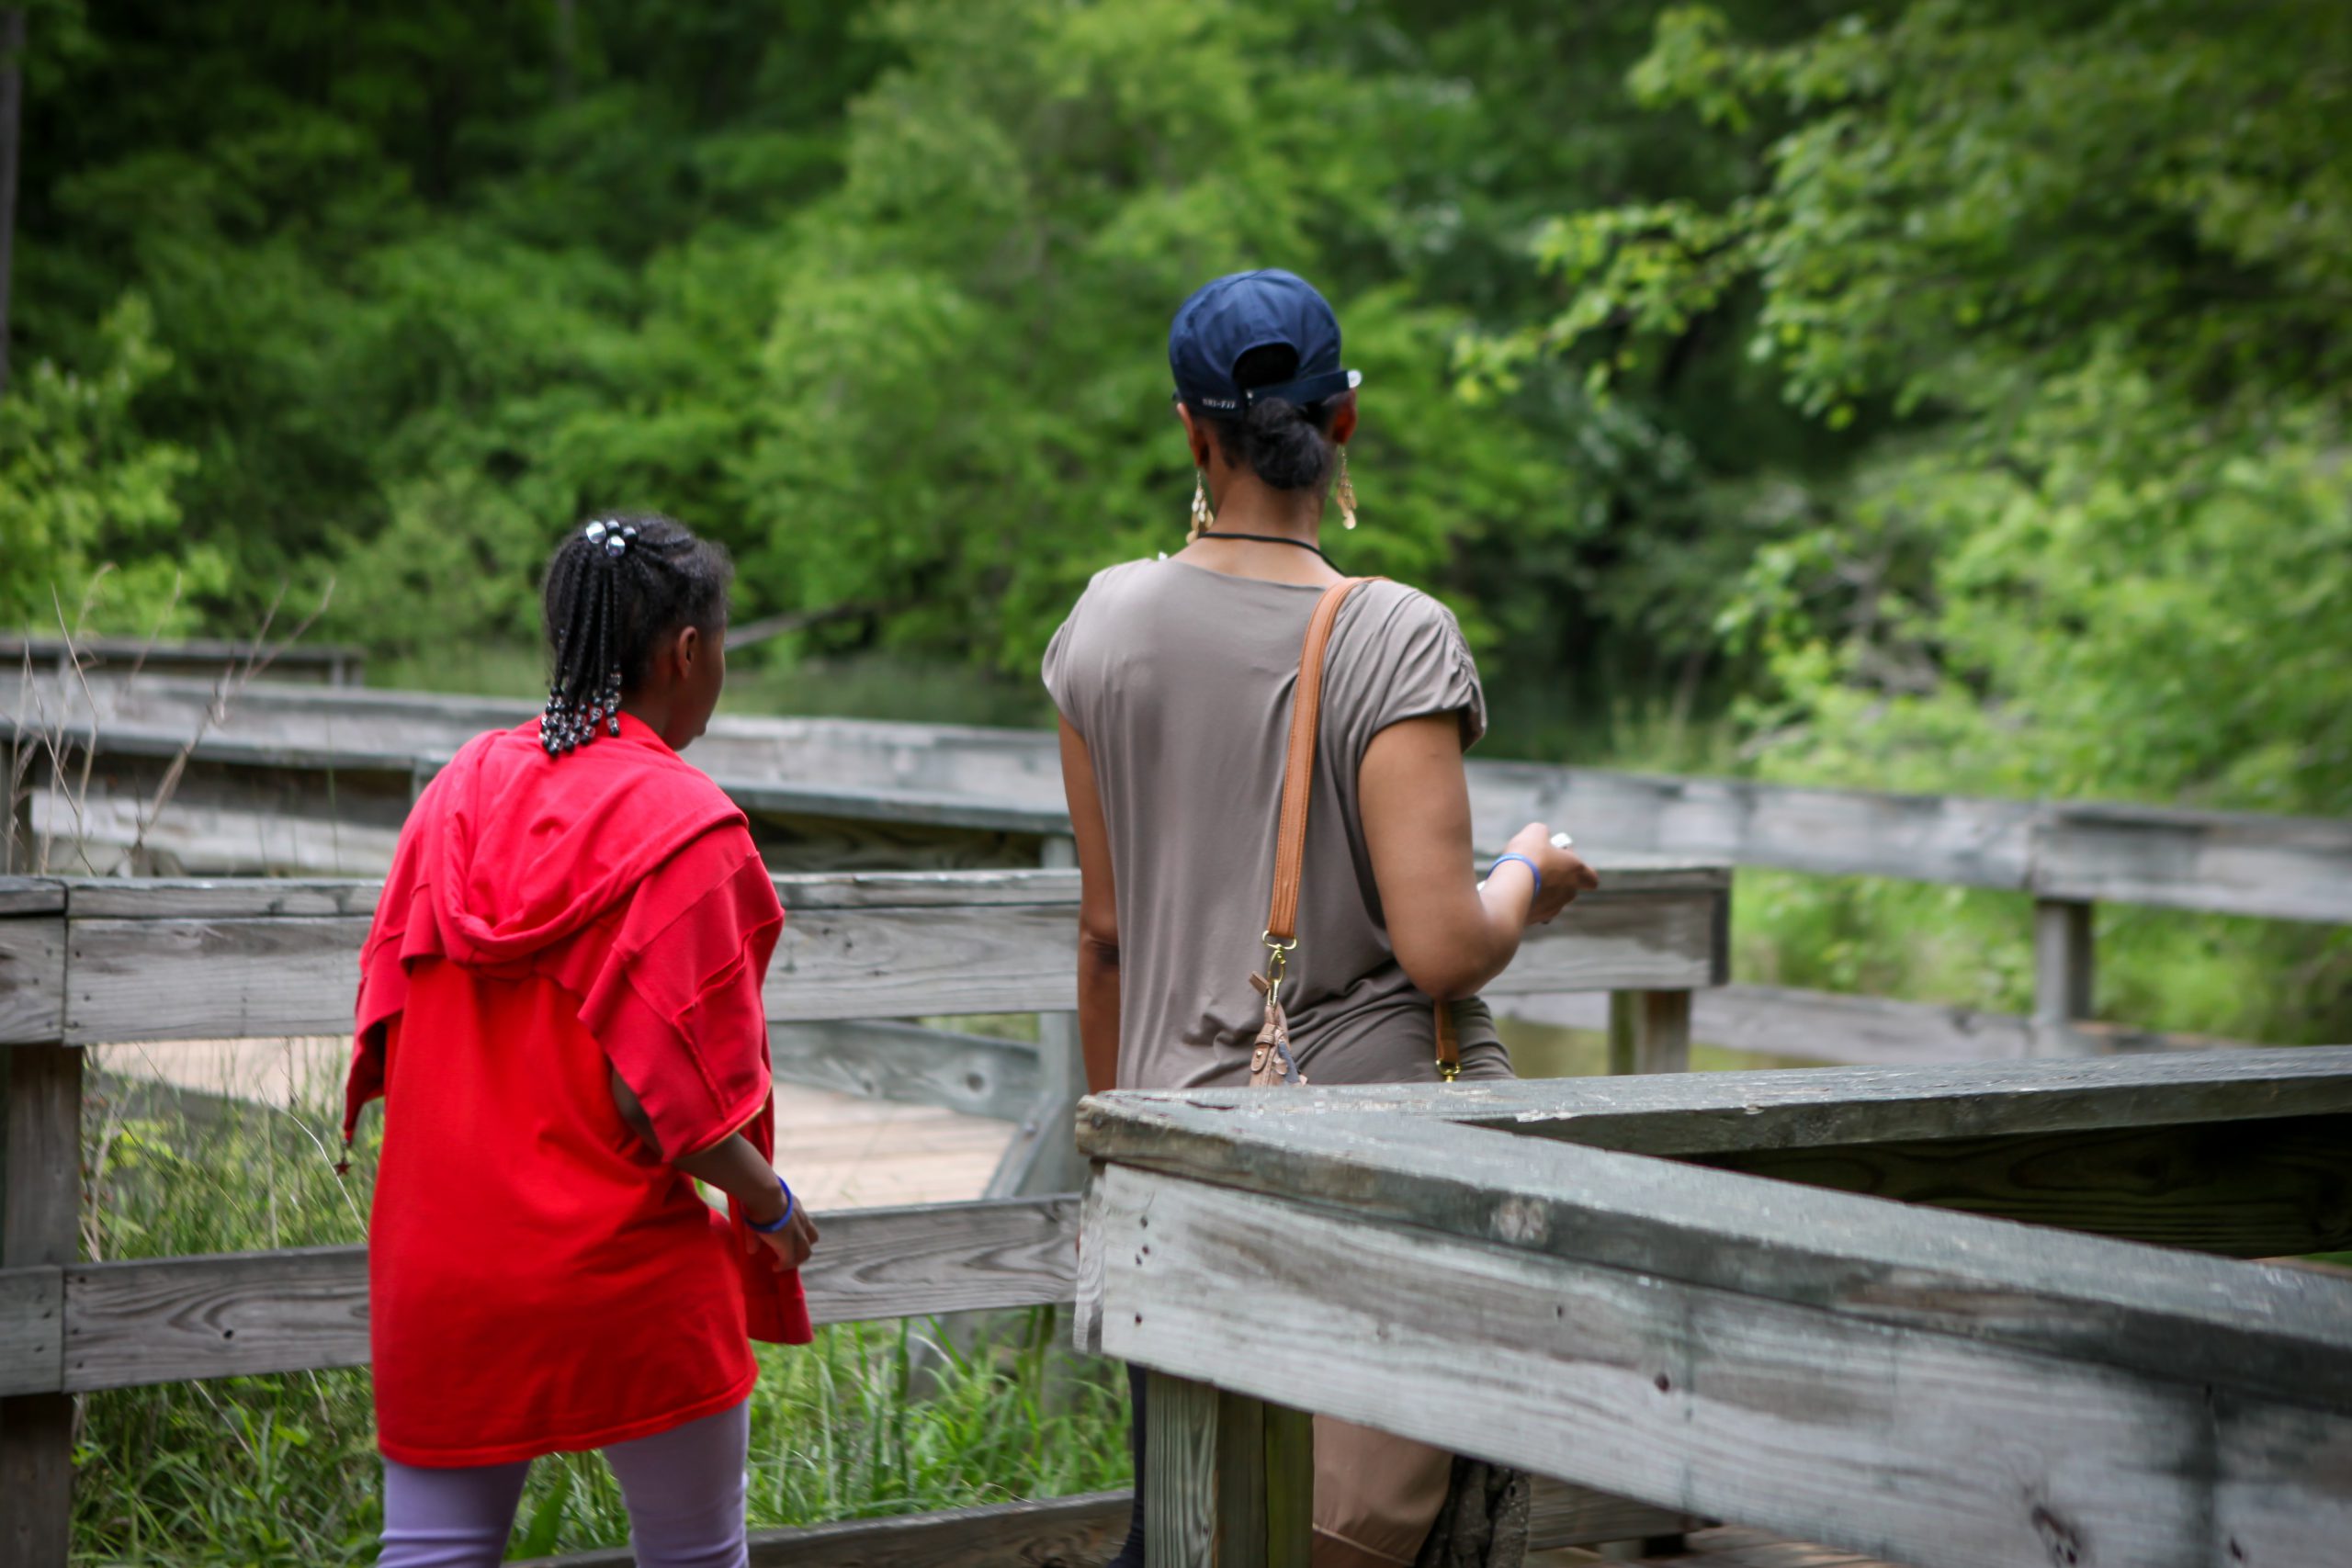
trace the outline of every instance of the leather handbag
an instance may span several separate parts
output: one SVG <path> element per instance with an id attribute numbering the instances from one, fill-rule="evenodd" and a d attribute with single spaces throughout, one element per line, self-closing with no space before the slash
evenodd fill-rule
<path id="1" fill-rule="evenodd" d="M 1292 1052 L 1289 1024 L 1280 998 L 1291 954 L 1297 950 L 1297 915 L 1319 725 L 1321 693 L 1329 636 L 1349 595 L 1373 579 L 1349 577 L 1325 590 L 1312 615 L 1305 638 L 1287 743 L 1280 803 L 1274 872 L 1268 920 L 1262 938 L 1268 954 L 1265 971 L 1250 978 L 1265 1001 L 1264 1021 L 1251 1050 L 1251 1087 L 1306 1083 Z M 1459 1043 L 1451 1009 L 1442 1000 L 1431 1009 L 1435 1061 L 1442 1078 L 1453 1082 L 1459 1071 Z"/>
<path id="2" fill-rule="evenodd" d="M 1476 1530 L 1489 1510 L 1483 1490 L 1462 1485 L 1464 1465 L 1483 1478 L 1486 1470 L 1436 1448 L 1371 1427 L 1317 1415 L 1314 1420 L 1313 1568 L 1411 1568 L 1435 1551 L 1445 1568 L 1514 1568 L 1524 1555 L 1524 1532 Z M 1315 608 L 1306 635 L 1286 749 L 1272 900 L 1264 935 L 1266 971 L 1250 976 L 1265 1001 L 1264 1020 L 1252 1048 L 1250 1083 L 1259 1088 L 1303 1084 L 1280 995 L 1291 956 L 1298 948 L 1297 915 L 1318 731 L 1324 668 L 1330 632 L 1347 598 L 1370 579 L 1348 579 L 1327 589 Z M 1442 1077 L 1452 1081 L 1458 1069 L 1458 1043 L 1449 1008 L 1441 1000 L 1433 1008 L 1436 1060 Z M 1442 1533 L 1431 1529 L 1443 1513 L 1449 1525 Z M 1519 1481 L 1520 1510 L 1524 1513 L 1525 1481 Z"/>

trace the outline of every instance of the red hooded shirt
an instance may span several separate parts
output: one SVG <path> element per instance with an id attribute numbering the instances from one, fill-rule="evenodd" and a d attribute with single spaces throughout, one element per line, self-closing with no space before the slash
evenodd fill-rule
<path id="1" fill-rule="evenodd" d="M 693 1153 L 740 1130 L 772 1153 L 773 1118 L 762 984 L 784 917 L 740 809 L 647 727 L 625 716 L 621 731 L 554 761 L 538 745 L 537 722 L 476 738 L 424 790 L 405 825 L 362 956 L 355 1054 L 346 1090 L 346 1141 L 367 1100 L 383 1096 L 387 1122 L 369 1228 L 370 1326 L 380 1450 L 402 1463 L 443 1467 L 496 1463 L 647 1437 L 741 1403 L 756 1381 L 749 1337 L 806 1344 L 811 1330 L 797 1276 L 775 1274 L 735 1216 L 718 1216 L 682 1174 L 647 1150 L 613 1106 L 607 1072 L 616 1070 L 640 1100 L 664 1150 Z"/>

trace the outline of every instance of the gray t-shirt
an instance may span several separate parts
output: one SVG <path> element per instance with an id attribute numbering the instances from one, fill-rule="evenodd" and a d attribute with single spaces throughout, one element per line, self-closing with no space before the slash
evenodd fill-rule
<path id="1" fill-rule="evenodd" d="M 1139 560 L 1099 572 L 1048 646 L 1042 674 L 1058 709 L 1089 745 L 1108 827 L 1120 931 L 1122 1004 L 1119 1086 L 1151 1089 L 1243 1085 L 1263 1008 L 1249 976 L 1262 970 L 1281 777 L 1302 643 L 1319 588 L 1228 576 L 1172 560 Z M 1316 1084 L 1436 1081 L 1431 1005 L 1395 961 L 1363 830 L 1357 773 L 1372 737 L 1393 723 L 1430 714 L 1458 713 L 1466 747 L 1485 731 L 1485 705 L 1473 659 L 1450 611 L 1419 591 L 1380 581 L 1360 587 L 1342 608 L 1329 641 L 1296 937 L 1283 995 L 1300 1068 Z M 1464 1077 L 1508 1077 L 1510 1067 L 1483 1002 L 1456 1006 Z"/>

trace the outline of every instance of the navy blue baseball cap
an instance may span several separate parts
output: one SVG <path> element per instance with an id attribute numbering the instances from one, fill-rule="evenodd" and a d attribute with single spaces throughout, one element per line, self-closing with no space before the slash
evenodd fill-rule
<path id="1" fill-rule="evenodd" d="M 1282 269 L 1262 269 L 1223 276 L 1198 288 L 1175 313 L 1170 331 L 1169 352 L 1178 400 L 1198 412 L 1219 418 L 1238 418 L 1259 399 L 1280 398 L 1298 405 L 1312 405 L 1361 384 L 1360 373 L 1340 368 L 1341 332 L 1335 314 L 1321 294 L 1297 275 Z M 1237 385 L 1232 371 L 1244 354 L 1269 345 L 1288 346 L 1298 355 L 1292 380 L 1247 389 Z"/>

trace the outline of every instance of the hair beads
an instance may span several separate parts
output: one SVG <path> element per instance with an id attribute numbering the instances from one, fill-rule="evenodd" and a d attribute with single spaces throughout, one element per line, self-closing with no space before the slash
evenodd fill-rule
<path id="1" fill-rule="evenodd" d="M 593 521 L 563 541 L 550 563 L 544 590 L 552 671 L 548 702 L 542 713 L 540 742 L 551 759 L 594 742 L 599 732 L 618 737 L 623 694 L 646 677 L 659 639 L 690 624 L 714 633 L 723 624 L 726 590 L 732 571 L 724 551 L 664 517 L 646 515 Z"/>

